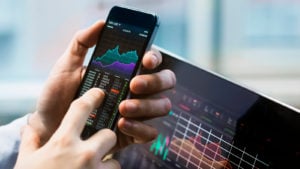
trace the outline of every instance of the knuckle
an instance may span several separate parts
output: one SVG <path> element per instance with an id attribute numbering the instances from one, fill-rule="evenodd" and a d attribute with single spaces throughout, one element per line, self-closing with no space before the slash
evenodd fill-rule
<path id="1" fill-rule="evenodd" d="M 73 142 L 73 138 L 72 140 L 71 138 L 67 136 L 63 136 L 61 137 L 56 139 L 52 141 L 52 144 L 56 146 L 54 147 L 63 148 L 72 146 Z"/>
<path id="2" fill-rule="evenodd" d="M 80 36 L 83 32 L 83 30 L 77 30 L 75 33 L 75 37 L 76 37 Z"/>
<path id="3" fill-rule="evenodd" d="M 97 156 L 97 152 L 96 149 L 86 149 L 82 152 L 81 157 L 82 161 L 93 161 L 93 159 Z"/>

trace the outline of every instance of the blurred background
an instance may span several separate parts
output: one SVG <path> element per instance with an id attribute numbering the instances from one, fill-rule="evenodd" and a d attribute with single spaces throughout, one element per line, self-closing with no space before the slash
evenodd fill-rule
<path id="1" fill-rule="evenodd" d="M 231 0 L 119 0 L 66 0 L 62 1 L 56 0 L 41 1 L 35 0 L 0 0 L 0 125 L 5 124 L 18 117 L 34 111 L 36 101 L 51 68 L 57 59 L 64 51 L 75 32 L 90 25 L 99 19 L 105 19 L 110 8 L 115 4 L 131 6 L 154 12 L 160 16 L 161 25 L 155 40 L 154 44 L 181 56 L 200 67 L 216 72 L 234 81 L 294 107 L 300 108 L 300 0 L 245 0 L 241 1 Z"/>

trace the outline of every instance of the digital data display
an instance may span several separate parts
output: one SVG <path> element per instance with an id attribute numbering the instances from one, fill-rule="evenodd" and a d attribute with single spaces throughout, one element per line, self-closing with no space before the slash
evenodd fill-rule
<path id="1" fill-rule="evenodd" d="M 129 84 L 131 78 L 135 73 L 143 54 L 142 51 L 145 47 L 147 40 L 149 31 L 145 29 L 112 20 L 108 20 L 103 31 L 100 39 L 90 62 L 88 70 L 86 71 L 86 75 L 82 83 L 81 90 L 79 93 L 80 97 L 88 90 L 93 87 L 98 87 L 105 90 L 106 95 L 101 107 L 93 111 L 90 115 L 86 123 L 86 127 L 90 127 L 93 133 L 100 129 L 113 126 L 115 118 L 118 114 L 118 107 L 120 102 L 126 97 Z"/>
<path id="2" fill-rule="evenodd" d="M 149 143 L 132 145 L 116 154 L 115 157 L 121 164 L 121 168 L 126 169 L 201 169 L 244 169 L 285 168 L 300 168 L 300 140 L 298 135 L 300 134 L 300 115 L 299 111 L 289 108 L 229 81 L 214 74 L 201 69 L 162 52 L 163 54 L 163 62 L 161 66 L 157 71 L 161 69 L 170 69 L 175 72 L 177 79 L 177 84 L 175 88 L 161 94 L 160 97 L 169 97 L 172 103 L 172 109 L 167 116 L 147 121 L 147 123 L 158 129 L 159 133 L 158 137 L 153 141 Z"/>

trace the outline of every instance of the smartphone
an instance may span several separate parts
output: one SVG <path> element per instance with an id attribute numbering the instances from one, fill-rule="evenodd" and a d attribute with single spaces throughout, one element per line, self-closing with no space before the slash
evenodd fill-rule
<path id="1" fill-rule="evenodd" d="M 115 129 L 116 123 L 119 117 L 118 107 L 120 102 L 128 97 L 129 93 L 129 85 L 130 81 L 138 72 L 141 66 L 142 58 L 145 52 L 151 45 L 158 27 L 158 17 L 154 14 L 124 7 L 114 6 L 110 11 L 106 20 L 104 27 L 100 33 L 96 46 L 90 60 L 85 74 L 75 97 L 77 98 L 84 94 L 88 90 L 93 87 L 97 87 L 102 89 L 105 91 L 106 95 L 101 106 L 90 113 L 81 135 L 82 139 L 86 139 L 88 138 L 99 130 L 105 128 Z"/>

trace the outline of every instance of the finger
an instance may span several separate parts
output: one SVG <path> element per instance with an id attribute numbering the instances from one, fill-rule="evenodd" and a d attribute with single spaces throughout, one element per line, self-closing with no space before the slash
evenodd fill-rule
<path id="1" fill-rule="evenodd" d="M 164 90 L 169 89 L 174 87 L 176 83 L 176 79 L 175 75 L 172 71 L 168 70 L 163 70 L 161 71 L 156 73 L 144 75 L 139 75 L 133 78 L 131 82 L 130 83 L 130 89 L 133 93 L 138 94 L 151 94 L 159 92 Z"/>
<path id="2" fill-rule="evenodd" d="M 156 138 L 158 134 L 158 131 L 154 128 L 141 122 L 132 120 L 126 119 L 122 117 L 118 122 L 118 127 L 121 132 L 125 134 L 134 138 L 134 142 L 137 143 L 145 143 L 152 140 Z"/>
<path id="3" fill-rule="evenodd" d="M 72 73 L 76 70 L 77 70 L 81 71 L 82 65 L 84 61 L 85 56 L 89 48 L 93 46 L 96 42 L 100 32 L 104 25 L 104 21 L 99 21 L 97 22 L 91 26 L 83 30 L 78 31 L 72 40 L 68 48 L 61 58 L 57 61 L 52 71 L 53 74 L 56 74 L 57 72 L 61 73 L 72 72 Z M 78 78 L 77 76 L 74 78 Z"/>
<path id="4" fill-rule="evenodd" d="M 119 106 L 119 110 L 122 116 L 128 118 L 144 118 L 144 120 L 151 118 L 163 116 L 167 115 L 171 109 L 171 101 L 167 98 L 161 98 L 157 99 L 142 99 L 144 100 L 138 99 L 131 99 L 122 101 Z"/>
<path id="5" fill-rule="evenodd" d="M 38 149 L 40 144 L 40 139 L 37 133 L 33 128 L 28 125 L 26 125 L 22 133 L 21 140 L 21 142 L 19 150 L 20 157 L 26 156 L 32 152 Z"/>
<path id="6" fill-rule="evenodd" d="M 116 136 L 114 132 L 109 129 L 102 129 L 97 132 L 88 139 L 85 141 L 86 147 L 93 151 L 96 151 L 98 155 L 102 158 L 115 146 L 116 142 Z"/>
<path id="7" fill-rule="evenodd" d="M 91 26 L 83 30 L 81 30 L 77 32 L 69 45 L 68 49 L 66 51 L 63 55 L 58 61 L 55 66 L 58 72 L 59 71 L 73 71 L 81 67 L 84 61 L 84 59 L 89 48 L 96 44 L 99 34 L 104 25 L 104 21 L 99 21 L 97 22 Z"/>
<path id="8" fill-rule="evenodd" d="M 69 49 L 71 54 L 77 56 L 81 57 L 85 57 L 85 55 L 88 49 L 96 44 L 99 34 L 104 25 L 104 21 L 98 21 L 91 26 L 85 29 L 78 32 L 77 32 L 70 45 L 70 47 Z"/>
<path id="9" fill-rule="evenodd" d="M 92 88 L 79 98 L 77 100 L 73 101 L 60 126 L 58 130 L 60 133 L 61 131 L 64 135 L 66 131 L 67 134 L 71 134 L 73 133 L 79 136 L 82 131 L 88 117 L 90 113 L 98 107 L 99 107 L 103 100 L 105 95 L 103 91 L 101 89 L 97 88 Z"/>
<path id="10" fill-rule="evenodd" d="M 162 61 L 162 56 L 160 52 L 156 49 L 152 48 L 151 50 L 146 52 L 143 58 L 142 62 L 144 67 L 148 69 L 153 69 L 160 65 Z"/>
<path id="11" fill-rule="evenodd" d="M 98 168 L 101 169 L 121 169 L 121 167 L 118 161 L 114 159 L 111 159 L 107 160 L 100 165 L 99 166 Z"/>

